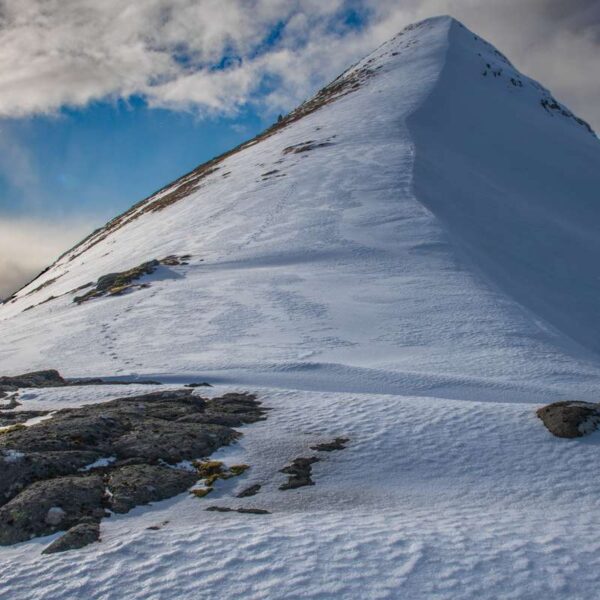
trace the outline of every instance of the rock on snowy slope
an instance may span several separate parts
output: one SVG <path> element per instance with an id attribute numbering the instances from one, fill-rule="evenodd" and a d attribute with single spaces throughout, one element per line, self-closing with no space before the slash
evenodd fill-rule
<path id="1" fill-rule="evenodd" d="M 240 437 L 240 432 L 210 420 L 235 414 L 238 425 L 262 420 L 264 411 L 253 395 L 230 394 L 208 400 L 193 395 L 193 389 L 159 392 L 113 400 L 76 409 L 63 409 L 41 423 L 0 433 L 0 545 L 9 545 L 76 526 L 84 519 L 101 520 L 107 507 L 118 513 L 124 513 L 139 505 L 168 498 L 183 492 L 199 479 L 199 473 L 170 467 L 181 461 L 203 457 Z M 77 529 L 59 547 L 63 547 L 71 538 L 88 539 Z M 190 415 L 204 415 L 204 420 L 189 420 Z"/>
<path id="2" fill-rule="evenodd" d="M 549 431 L 558 437 L 567 438 L 572 438 L 581 437 L 595 431 L 600 423 L 600 405 L 587 402 L 565 401 L 560 401 L 538 409 L 537 414 Z"/>

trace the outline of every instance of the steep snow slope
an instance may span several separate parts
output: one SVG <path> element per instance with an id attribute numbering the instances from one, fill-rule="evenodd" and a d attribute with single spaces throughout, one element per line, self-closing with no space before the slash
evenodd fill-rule
<path id="1" fill-rule="evenodd" d="M 359 80 L 338 99 L 219 162 L 193 187 L 186 179 L 134 209 L 140 216 L 110 233 L 101 232 L 70 253 L 0 309 L 1 363 L 6 371 L 54 365 L 70 375 L 133 374 L 209 376 L 216 380 L 355 391 L 435 393 L 452 397 L 539 398 L 570 393 L 586 398 L 595 392 L 596 363 L 563 334 L 592 345 L 600 324 L 593 305 L 599 244 L 592 231 L 598 220 L 594 198 L 599 182 L 600 143 L 571 113 L 541 106 L 551 95 L 513 70 L 498 53 L 455 21 L 437 18 L 407 29 L 347 72 L 339 82 Z M 190 266 L 158 270 L 149 287 L 131 294 L 74 305 L 74 289 L 103 275 L 171 254 L 193 254 Z M 172 197 L 182 198 L 157 211 L 144 210 Z"/>
<path id="2" fill-rule="evenodd" d="M 597 462 L 600 433 L 577 441 L 552 438 L 535 416 L 536 404 L 564 397 L 596 400 L 600 374 L 594 336 L 599 324 L 591 300 L 597 286 L 594 193 L 600 182 L 600 143 L 588 129 L 538 85 L 514 71 L 496 51 L 450 18 L 434 18 L 409 28 L 348 71 L 322 98 L 291 116 L 289 124 L 160 192 L 77 247 L 0 309 L 1 372 L 56 366 L 68 376 L 149 374 L 174 386 L 201 376 L 218 385 L 207 393 L 252 389 L 271 410 L 267 420 L 245 428 L 242 440 L 216 457 L 252 466 L 243 478 L 218 483 L 214 493 L 202 500 L 184 495 L 102 521 L 102 541 L 76 553 L 39 557 L 50 538 L 39 539 L 0 550 L 5 566 L 0 573 L 0 600 L 100 599 L 262 598 L 587 599 L 597 596 L 600 473 L 588 466 Z M 144 279 L 151 287 L 76 305 L 74 289 L 111 271 L 120 271 L 155 257 L 189 254 L 191 264 L 159 268 Z M 145 387 L 87 387 L 25 391 L 24 408 L 61 408 L 149 390 Z M 296 457 L 313 454 L 312 445 L 342 435 L 351 438 L 347 449 L 329 454 L 313 466 L 315 486 L 282 492 L 280 469 Z M 267 508 L 271 516 L 205 512 L 211 504 Z M 251 482 L 263 485 L 260 494 L 242 501 L 234 496 Z"/>
<path id="3" fill-rule="evenodd" d="M 491 46 L 455 25 L 450 32 L 450 41 L 446 64 L 432 94 L 409 122 L 418 152 L 415 173 L 416 195 L 444 224 L 471 257 L 508 293 L 575 339 L 597 352 L 600 348 L 600 285 L 598 225 L 600 221 L 600 143 L 585 125 L 561 106 L 538 84 L 523 76 Z"/>

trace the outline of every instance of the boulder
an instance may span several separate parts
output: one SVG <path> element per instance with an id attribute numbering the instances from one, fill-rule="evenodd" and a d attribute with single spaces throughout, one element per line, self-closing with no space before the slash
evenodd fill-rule
<path id="1" fill-rule="evenodd" d="M 51 554 L 75 549 L 79 549 L 92 543 L 99 540 L 100 536 L 100 531 L 99 522 L 92 520 L 87 520 L 72 527 L 62 536 L 51 543 L 41 554 Z"/>
<path id="2" fill-rule="evenodd" d="M 28 540 L 33 537 L 51 534 L 59 530 L 66 530 L 81 522 L 86 516 L 98 521 L 103 516 L 104 482 L 100 476 L 90 475 L 86 476 L 69 476 L 34 482 L 9 502 L 0 508 L 0 545 L 8 545 Z"/>
<path id="3" fill-rule="evenodd" d="M 563 401 L 556 402 L 538 409 L 536 413 L 550 432 L 557 437 L 566 438 L 572 438 L 581 437 L 595 431 L 600 421 L 600 404 L 576 401 Z"/>

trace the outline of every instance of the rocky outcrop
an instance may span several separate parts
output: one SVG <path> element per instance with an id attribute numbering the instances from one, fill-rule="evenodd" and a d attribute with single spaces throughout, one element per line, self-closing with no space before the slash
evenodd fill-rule
<path id="1" fill-rule="evenodd" d="M 236 512 L 242 514 L 256 514 L 258 515 L 271 514 L 270 512 L 264 509 L 252 508 L 233 508 L 217 506 L 211 506 L 206 508 L 207 511 L 214 512 Z"/>
<path id="2" fill-rule="evenodd" d="M 21 424 L 26 422 L 31 419 L 47 415 L 50 411 L 15 411 L 12 409 L 7 409 L 3 410 L 0 410 L 0 427 L 4 427 L 16 424 Z"/>
<path id="3" fill-rule="evenodd" d="M 96 475 L 89 475 L 84 477 L 78 476 L 60 477 L 33 483 L 9 502 L 0 508 L 0 545 L 8 545 L 28 540 L 33 537 L 48 535 L 60 530 L 65 530 L 77 524 L 84 518 L 99 520 L 104 516 L 103 503 L 105 488 L 103 477 Z"/>
<path id="4" fill-rule="evenodd" d="M 45 370 L 14 376 L 0 376 L 0 398 L 4 396 L 7 392 L 14 392 L 21 388 L 33 388 L 60 387 L 68 384 L 56 370 Z"/>
<path id="5" fill-rule="evenodd" d="M 83 295 L 74 297 L 73 302 L 80 304 L 92 299 L 108 295 L 118 295 L 132 289 L 135 281 L 146 275 L 153 273 L 160 264 L 159 260 L 153 259 L 125 271 L 111 273 L 101 276 L 97 281 L 94 287 Z"/>
<path id="6" fill-rule="evenodd" d="M 78 524 L 69 529 L 64 535 L 57 539 L 44 550 L 41 554 L 51 554 L 75 549 L 79 549 L 94 542 L 99 540 L 100 536 L 100 527 L 98 521 L 91 519 Z"/>
<path id="7" fill-rule="evenodd" d="M 107 484 L 111 494 L 109 501 L 110 508 L 117 513 L 125 513 L 136 506 L 172 497 L 185 491 L 197 481 L 198 477 L 196 472 L 157 465 L 139 464 L 117 468 L 109 474 Z"/>
<path id="8" fill-rule="evenodd" d="M 260 490 L 262 486 L 259 484 L 255 484 L 246 488 L 239 493 L 237 494 L 237 498 L 241 498 L 250 497 L 256 495 Z"/>
<path id="9" fill-rule="evenodd" d="M 147 283 L 136 284 L 136 281 L 147 275 L 153 274 L 161 264 L 167 266 L 174 266 L 187 265 L 191 255 L 186 255 L 180 256 L 174 255 L 170 255 L 160 260 L 152 259 L 134 267 L 121 272 L 109 273 L 98 278 L 93 287 L 84 294 L 73 298 L 73 302 L 80 304 L 94 298 L 119 295 L 132 290 L 140 288 L 149 287 Z"/>
<path id="10" fill-rule="evenodd" d="M 42 422 L 2 433 L 0 437 L 0 546 L 75 527 L 57 547 L 65 549 L 93 537 L 89 528 L 75 528 L 79 524 L 101 520 L 107 508 L 123 514 L 138 505 L 171 497 L 184 491 L 205 475 L 206 462 L 191 463 L 189 470 L 173 467 L 179 461 L 194 461 L 237 439 L 242 434 L 221 422 L 233 420 L 237 424 L 251 423 L 264 418 L 265 411 L 251 394 L 229 394 L 210 400 L 193 395 L 193 389 L 164 391 L 60 410 Z M 224 478 L 242 474 L 248 465 L 236 465 L 222 470 L 218 477 Z"/>
<path id="11" fill-rule="evenodd" d="M 314 450 L 324 452 L 328 452 L 345 449 L 346 445 L 349 441 L 349 438 L 342 437 L 338 437 L 330 442 L 326 442 L 317 444 L 315 446 L 311 446 L 311 449 Z"/>
<path id="12" fill-rule="evenodd" d="M 279 486 L 279 490 L 284 490 L 295 489 L 301 487 L 314 485 L 314 482 L 311 477 L 312 471 L 312 464 L 319 461 L 319 457 L 314 457 L 304 458 L 302 457 L 294 459 L 291 464 L 280 471 L 281 472 L 289 475 L 287 482 Z"/>
<path id="13" fill-rule="evenodd" d="M 548 430 L 555 436 L 563 438 L 572 438 L 581 437 L 595 431 L 600 423 L 600 404 L 575 401 L 561 401 L 543 407 L 537 410 L 537 415 L 542 421 Z"/>

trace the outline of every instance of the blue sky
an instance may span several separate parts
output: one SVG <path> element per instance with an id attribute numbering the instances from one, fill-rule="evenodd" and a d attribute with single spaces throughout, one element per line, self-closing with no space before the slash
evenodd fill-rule
<path id="1" fill-rule="evenodd" d="M 259 101 L 278 86 L 278 78 L 265 74 L 250 98 L 233 109 L 203 113 L 203 107 L 183 104 L 179 107 L 150 106 L 144 95 L 94 100 L 79 107 L 61 106 L 48 113 L 0 119 L 0 132 L 21 159 L 20 169 L 6 157 L 0 167 L 0 215 L 11 217 L 34 214 L 43 219 L 63 219 L 75 216 L 97 226 L 197 165 L 256 135 L 273 121 L 279 112 L 293 107 L 296 98 L 270 107 Z M 242 58 L 234 49 L 225 47 L 224 52 L 214 63 L 203 63 L 202 68 L 211 72 L 226 71 L 236 67 L 243 60 L 265 55 L 278 46 L 287 21 L 275 20 L 264 37 Z M 331 35 L 342 37 L 365 26 L 368 14 L 350 6 L 338 11 L 327 27 Z M 187 68 L 194 59 L 182 48 L 172 52 L 173 60 Z M 311 93 L 323 78 L 318 76 L 306 92 Z"/>
<path id="2" fill-rule="evenodd" d="M 97 102 L 82 109 L 63 109 L 59 115 L 5 120 L 0 123 L 0 130 L 27 149 L 27 165 L 24 172 L 16 173 L 5 167 L 0 174 L 0 213 L 5 216 L 17 216 L 24 213 L 37 215 L 41 218 L 68 218 L 73 215 L 86 216 L 95 224 L 108 219 L 200 163 L 254 135 L 264 128 L 267 120 L 255 110 L 244 110 L 233 118 L 200 119 L 192 113 L 150 108 L 139 98 L 126 102 Z"/>
<path id="3" fill-rule="evenodd" d="M 117 0 L 0 0 L 0 299 L 92 229 L 200 163 L 253 136 L 351 64 L 411 22 L 448 12 L 501 48 L 524 72 L 539 79 L 593 126 L 600 126 L 600 60 L 600 5 L 592 0 L 573 0 L 566 9 L 562 0 L 506 0 L 498 4 L 483 0 L 199 0 L 139 0 L 125 3 Z"/>

